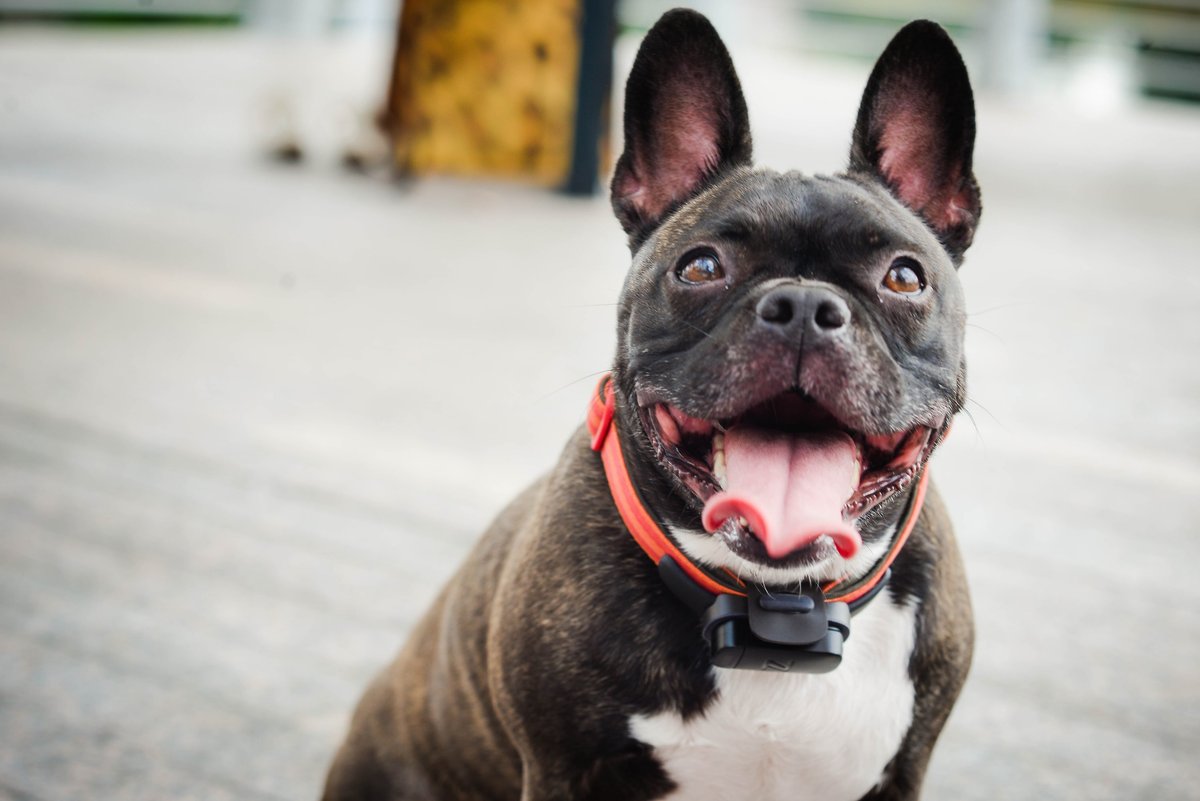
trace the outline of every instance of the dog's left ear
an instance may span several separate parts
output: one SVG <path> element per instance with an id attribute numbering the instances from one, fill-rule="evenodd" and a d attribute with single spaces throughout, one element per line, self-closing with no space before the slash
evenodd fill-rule
<path id="1" fill-rule="evenodd" d="M 964 62 L 947 33 L 937 23 L 916 20 L 899 31 L 877 61 L 865 89 L 854 132 L 850 157 L 850 171 L 867 173 L 883 181 L 900 201 L 920 216 L 933 229 L 958 265 L 972 240 L 981 212 L 981 197 L 972 169 L 975 123 L 973 96 Z"/>
<path id="2" fill-rule="evenodd" d="M 626 84 L 624 126 L 625 149 L 616 166 L 611 188 L 614 211 L 635 249 L 669 213 L 709 184 L 726 168 L 750 162 L 752 149 L 747 109 L 731 59 L 714 28 L 704 16 L 691 10 L 676 9 L 666 13 L 646 34 Z"/>

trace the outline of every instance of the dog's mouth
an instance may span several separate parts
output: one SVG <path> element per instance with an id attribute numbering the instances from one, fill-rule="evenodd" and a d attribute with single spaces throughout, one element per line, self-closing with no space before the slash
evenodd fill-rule
<path id="1" fill-rule="evenodd" d="M 705 530 L 722 536 L 728 542 L 751 543 L 770 562 L 788 561 L 832 544 L 845 560 L 855 556 L 863 542 L 853 523 L 867 511 L 910 485 L 934 448 L 943 421 L 885 434 L 868 434 L 851 428 L 811 397 L 794 389 L 758 404 L 733 417 L 710 420 L 690 416 L 669 403 L 652 402 L 639 405 L 642 422 L 660 462 L 673 472 L 703 505 L 702 520 Z"/>

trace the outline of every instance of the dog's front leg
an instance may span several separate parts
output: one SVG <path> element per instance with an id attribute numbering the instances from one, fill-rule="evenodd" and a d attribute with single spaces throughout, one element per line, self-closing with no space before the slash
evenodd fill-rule
<path id="1" fill-rule="evenodd" d="M 572 766 L 564 773 L 562 768 L 553 771 L 526 764 L 521 801 L 622 801 L 648 801 L 665 797 L 675 786 L 646 746 L 631 739 L 620 752 L 598 757 L 589 764 Z"/>
<path id="2" fill-rule="evenodd" d="M 571 784 L 569 780 L 533 766 L 527 763 L 524 768 L 521 801 L 569 801 L 572 797 Z"/>

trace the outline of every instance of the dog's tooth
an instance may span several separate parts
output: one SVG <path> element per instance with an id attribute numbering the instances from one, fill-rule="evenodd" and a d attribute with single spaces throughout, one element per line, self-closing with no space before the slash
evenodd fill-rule
<path id="1" fill-rule="evenodd" d="M 712 445 L 713 451 L 713 474 L 722 489 L 726 489 L 726 469 L 724 443 L 724 434 L 718 432 L 713 435 Z"/>
<path id="2" fill-rule="evenodd" d="M 749 529 L 749 523 L 747 519 L 743 516 L 739 516 L 737 519 L 738 524 L 744 528 Z"/>

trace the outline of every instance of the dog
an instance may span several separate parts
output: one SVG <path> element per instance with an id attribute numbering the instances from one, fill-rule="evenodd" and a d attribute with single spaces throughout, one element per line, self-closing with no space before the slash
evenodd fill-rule
<path id="1" fill-rule="evenodd" d="M 421 800 L 642 801 L 917 799 L 932 748 L 967 676 L 973 641 L 972 607 L 950 523 L 924 468 L 965 399 L 964 300 L 957 273 L 981 215 L 980 193 L 972 171 L 975 107 L 966 69 L 949 36 L 933 22 L 915 21 L 898 32 L 878 61 L 864 91 L 845 173 L 828 176 L 754 168 L 746 105 L 729 54 L 710 22 L 693 11 L 665 14 L 644 39 L 626 86 L 623 148 L 611 185 L 612 206 L 629 239 L 633 262 L 620 297 L 615 362 L 556 467 L 503 510 L 415 630 L 397 659 L 366 691 L 327 777 L 325 801 Z"/>

